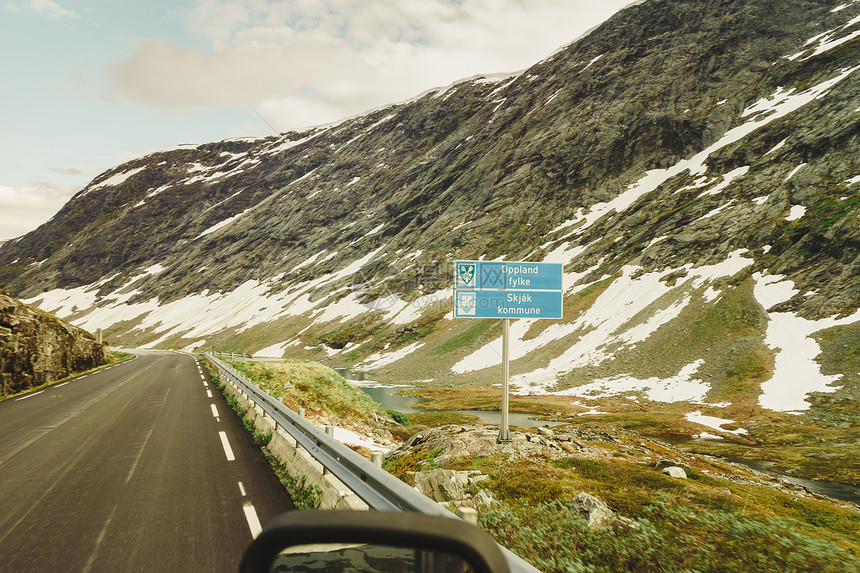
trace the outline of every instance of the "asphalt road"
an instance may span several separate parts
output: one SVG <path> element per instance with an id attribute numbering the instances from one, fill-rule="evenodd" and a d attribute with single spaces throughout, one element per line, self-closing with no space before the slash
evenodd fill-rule
<path id="1" fill-rule="evenodd" d="M 143 351 L 133 360 L 45 390 L 0 403 L 0 572 L 236 571 L 243 551 L 260 525 L 292 505 L 261 452 L 192 356 L 169 352 Z"/>

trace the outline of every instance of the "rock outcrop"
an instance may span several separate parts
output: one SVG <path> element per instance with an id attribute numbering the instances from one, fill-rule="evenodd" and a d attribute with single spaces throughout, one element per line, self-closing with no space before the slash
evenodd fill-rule
<path id="1" fill-rule="evenodd" d="M 0 290 L 0 394 L 12 394 L 62 378 L 72 373 L 93 368 L 109 362 L 109 352 L 106 344 L 98 342 L 93 335 L 55 317 L 29 307 Z"/>
<path id="2" fill-rule="evenodd" d="M 709 456 L 703 456 L 678 449 L 666 443 L 647 438 L 633 431 L 616 427 L 584 424 L 558 426 L 548 435 L 546 427 L 531 431 L 511 430 L 511 442 L 497 443 L 498 427 L 481 425 L 450 425 L 430 428 L 417 433 L 399 447 L 386 455 L 386 459 L 395 460 L 423 452 L 432 454 L 432 464 L 419 463 L 415 472 L 409 472 L 407 481 L 420 492 L 449 508 L 487 506 L 495 501 L 490 492 L 481 493 L 489 484 L 488 477 L 477 471 L 454 471 L 447 467 L 463 460 L 499 456 L 512 466 L 521 463 L 533 464 L 560 462 L 574 469 L 593 461 L 640 465 L 652 468 L 654 473 L 680 479 L 703 476 L 739 483 L 766 486 L 803 497 L 811 497 L 816 495 L 783 479 Z M 619 523 L 625 523 L 624 518 L 613 514 L 601 500 L 583 492 L 573 498 L 576 506 L 592 527 L 600 527 L 617 519 Z"/>

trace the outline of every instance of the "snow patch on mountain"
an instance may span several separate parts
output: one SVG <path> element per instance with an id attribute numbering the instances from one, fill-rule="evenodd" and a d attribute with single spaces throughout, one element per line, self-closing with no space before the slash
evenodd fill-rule
<path id="1" fill-rule="evenodd" d="M 798 205 L 793 205 L 789 211 L 789 214 L 784 218 L 789 222 L 798 220 L 803 217 L 807 210 L 806 206 Z"/>
<path id="2" fill-rule="evenodd" d="M 587 384 L 556 392 L 548 392 L 541 387 L 532 385 L 522 386 L 513 392 L 520 395 L 549 394 L 564 396 L 574 396 L 586 398 L 604 398 L 641 391 L 648 400 L 668 403 L 685 401 L 695 403 L 704 403 L 705 397 L 710 389 L 710 385 L 693 377 L 704 361 L 696 360 L 682 368 L 677 375 L 664 379 L 653 377 L 646 379 L 639 379 L 631 375 L 622 375 L 594 380 Z M 522 380 L 520 377 L 516 383 L 520 385 Z"/>
<path id="3" fill-rule="evenodd" d="M 708 427 L 724 433 L 741 434 L 746 434 L 749 432 L 745 429 L 741 428 L 734 430 L 728 430 L 723 428 L 722 426 L 728 424 L 733 424 L 735 420 L 724 419 L 717 417 L 704 415 L 699 411 L 695 411 L 686 414 L 685 417 L 688 421 Z"/>
<path id="4" fill-rule="evenodd" d="M 551 393 L 559 374 L 574 368 L 590 365 L 598 365 L 612 357 L 609 348 L 619 344 L 630 347 L 645 340 L 661 327 L 677 317 L 693 298 L 691 293 L 702 290 L 715 279 L 725 276 L 732 276 L 753 263 L 752 259 L 744 257 L 746 250 L 737 250 L 729 255 L 722 263 L 694 268 L 691 263 L 674 271 L 686 270 L 687 276 L 672 288 L 661 279 L 672 271 L 666 270 L 643 274 L 638 266 L 625 266 L 620 277 L 616 278 L 588 309 L 571 322 L 552 324 L 534 338 L 524 340 L 532 320 L 518 320 L 511 327 L 511 360 L 515 360 L 549 344 L 570 337 L 572 342 L 559 356 L 551 360 L 548 366 L 519 376 L 520 385 L 541 393 Z M 451 368 L 453 372 L 459 374 L 496 366 L 501 363 L 501 339 L 498 338 L 462 359 Z"/>
<path id="5" fill-rule="evenodd" d="M 112 186 L 117 186 L 123 183 L 131 177 L 144 170 L 146 166 L 132 169 L 114 175 L 89 187 L 80 196 L 85 195 L 94 190 L 105 187 Z"/>
<path id="6" fill-rule="evenodd" d="M 409 355 L 424 345 L 422 342 L 417 342 L 405 346 L 394 351 L 388 352 L 380 351 L 369 356 L 359 364 L 360 369 L 374 370 L 394 363 Z"/>
<path id="7" fill-rule="evenodd" d="M 234 222 L 246 213 L 252 209 L 249 208 L 220 222 L 215 224 L 203 231 L 197 236 L 193 240 L 199 239 L 231 224 Z"/>

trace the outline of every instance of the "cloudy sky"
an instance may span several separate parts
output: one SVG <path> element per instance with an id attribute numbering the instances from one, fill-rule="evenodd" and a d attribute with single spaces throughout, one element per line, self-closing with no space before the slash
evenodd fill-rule
<path id="1" fill-rule="evenodd" d="M 477 74 L 514 72 L 532 65 L 609 17 L 632 0 L 56 0 L 0 0 L 0 54 L 3 78 L 0 95 L 0 241 L 24 234 L 50 218 L 69 198 L 102 171 L 144 153 L 185 143 L 201 143 L 239 136 L 258 136 L 335 121 Z"/>

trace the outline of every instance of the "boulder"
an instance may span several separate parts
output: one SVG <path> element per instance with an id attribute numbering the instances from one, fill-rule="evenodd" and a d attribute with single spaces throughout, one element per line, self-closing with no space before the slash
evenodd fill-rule
<path id="1" fill-rule="evenodd" d="M 693 473 L 692 469 L 687 463 L 662 458 L 655 462 L 652 466 L 658 469 L 663 469 L 673 467 L 680 468 L 687 474 Z"/>
<path id="2" fill-rule="evenodd" d="M 496 503 L 493 493 L 486 489 L 480 489 L 477 494 L 473 498 L 473 504 L 477 507 L 486 507 Z"/>
<path id="3" fill-rule="evenodd" d="M 594 529 L 602 527 L 608 524 L 614 520 L 614 514 L 603 501 L 585 492 L 580 492 L 573 500 L 574 505 L 587 520 L 590 528 Z"/>
<path id="4" fill-rule="evenodd" d="M 672 467 L 667 467 L 663 469 L 663 473 L 670 476 L 675 478 L 686 479 L 688 474 L 682 468 L 674 466 L 670 466 Z"/>
<path id="5" fill-rule="evenodd" d="M 467 497 L 469 488 L 476 483 L 490 478 L 475 471 L 458 471 L 442 469 L 429 470 L 416 472 L 414 478 L 413 487 L 426 496 L 438 502 L 444 502 L 461 500 Z"/>

